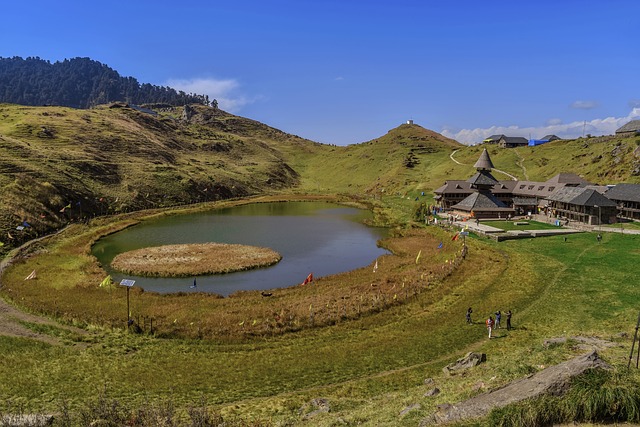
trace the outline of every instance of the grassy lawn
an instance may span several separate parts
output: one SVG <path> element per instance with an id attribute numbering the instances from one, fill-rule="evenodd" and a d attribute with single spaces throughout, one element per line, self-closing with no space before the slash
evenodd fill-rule
<path id="1" fill-rule="evenodd" d="M 505 230 L 536 230 L 555 229 L 562 228 L 551 224 L 541 222 L 533 221 L 480 221 L 487 225 Z M 526 223 L 526 225 L 516 225 L 515 222 Z"/>
<path id="2" fill-rule="evenodd" d="M 230 342 L 213 339 L 160 338 L 129 333 L 87 322 L 91 335 L 69 339 L 65 345 L 53 346 L 22 338 L 0 337 L 0 352 L 4 357 L 0 375 L 0 396 L 8 397 L 2 409 L 21 405 L 31 411 L 53 411 L 63 400 L 76 410 L 104 389 L 110 397 L 135 407 L 168 399 L 181 411 L 202 400 L 228 417 L 268 420 L 275 423 L 303 424 L 299 410 L 312 399 L 322 397 L 331 402 L 331 411 L 313 417 L 312 425 L 333 426 L 341 420 L 349 425 L 416 425 L 441 403 L 455 402 L 539 370 L 580 352 L 570 344 L 544 349 L 543 340 L 554 336 L 595 335 L 624 345 L 601 352 L 610 363 L 625 366 L 630 340 L 619 333 L 632 334 L 640 295 L 635 274 L 640 236 L 605 235 L 599 244 L 591 232 L 572 236 L 567 242 L 554 237 L 497 242 L 474 237 L 467 239 L 470 254 L 458 269 L 444 279 L 427 285 L 424 290 L 400 304 L 391 304 L 355 319 L 339 319 L 334 324 Z M 397 242 L 399 251 L 406 247 L 409 264 L 381 263 L 381 269 L 397 269 L 407 281 L 377 282 L 376 287 L 386 286 L 397 297 L 411 280 L 448 264 L 437 252 L 426 254 L 427 246 L 407 245 L 428 238 L 409 233 Z M 462 376 L 444 377 L 440 368 L 471 350 L 488 354 L 488 362 Z M 513 310 L 514 331 L 498 330 L 494 341 L 485 339 L 484 318 L 497 310 Z M 86 260 L 73 262 L 69 253 L 56 258 L 64 267 L 74 272 L 81 283 L 83 271 L 92 271 Z M 350 272 L 346 284 L 371 283 L 370 270 Z M 314 288 L 309 287 L 290 296 L 306 307 Z M 443 393 L 431 399 L 423 396 L 433 386 L 425 385 L 425 378 L 432 378 Z M 67 281 L 65 291 L 71 300 L 84 297 L 79 287 Z M 447 238 L 447 233 L 436 227 L 428 229 L 433 243 Z M 474 308 L 474 325 L 465 325 L 464 315 L 468 306 Z M 193 309 L 187 301 L 183 307 L 171 305 L 181 317 Z M 421 407 L 400 418 L 400 410 L 418 402 Z M 397 197 L 398 209 L 406 211 L 413 205 Z M 420 263 L 415 261 L 416 247 L 424 248 Z M 21 306 L 20 294 L 11 294 Z M 242 310 L 242 303 L 227 310 Z M 384 206 L 390 216 L 397 211 Z M 65 249 L 63 243 L 49 249 Z M 16 277 L 24 277 L 24 267 Z"/>
<path id="3" fill-rule="evenodd" d="M 606 224 L 602 225 L 602 227 L 607 228 L 619 229 L 640 230 L 640 222 L 634 221 L 636 222 L 628 222 L 613 224 Z"/>

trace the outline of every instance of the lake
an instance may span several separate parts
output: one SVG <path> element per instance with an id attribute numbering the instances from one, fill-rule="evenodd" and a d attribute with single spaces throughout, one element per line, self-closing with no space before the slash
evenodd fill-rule
<path id="1" fill-rule="evenodd" d="M 309 273 L 313 273 L 314 278 L 335 274 L 366 266 L 388 251 L 377 246 L 377 241 L 387 235 L 387 229 L 369 227 L 361 223 L 371 212 L 323 202 L 279 202 L 275 203 L 258 203 L 192 214 L 174 215 L 147 221 L 101 239 L 93 246 L 92 252 L 116 283 L 125 278 L 136 280 L 135 285 L 150 291 L 162 293 L 187 292 L 208 292 L 227 296 L 239 290 L 264 290 L 292 286 L 302 283 Z M 278 264 L 269 267 L 233 273 L 183 278 L 152 278 L 127 275 L 114 271 L 110 267 L 110 263 L 117 254 L 139 248 L 172 244 L 203 243 L 208 242 L 231 243 L 267 247 L 279 252 L 283 258 Z M 193 289 L 194 278 L 197 286 Z"/>

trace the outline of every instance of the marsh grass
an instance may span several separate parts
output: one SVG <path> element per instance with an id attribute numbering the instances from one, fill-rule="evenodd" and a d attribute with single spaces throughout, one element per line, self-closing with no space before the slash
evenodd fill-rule
<path id="1" fill-rule="evenodd" d="M 186 277 L 196 275 L 227 273 L 274 265 L 282 259 L 281 255 L 271 249 L 246 245 L 234 244 L 210 243 L 206 244 L 183 244 L 144 248 L 119 254 L 114 259 L 111 264 L 114 269 L 131 274 L 155 277 Z"/>
<path id="2" fill-rule="evenodd" d="M 309 285 L 272 290 L 273 297 L 266 298 L 258 291 L 236 293 L 227 298 L 201 293 L 162 295 L 135 288 L 131 290 L 131 313 L 138 326 L 159 336 L 170 337 L 213 338 L 229 340 L 276 335 L 330 325 L 380 312 L 390 307 L 411 302 L 420 294 L 432 292 L 463 263 L 460 242 L 452 242 L 446 231 L 439 230 L 434 234 L 417 229 L 402 231 L 382 243 L 396 255 L 380 257 L 379 268 L 375 273 L 372 266 L 354 271 L 318 279 Z M 122 325 L 126 301 L 121 288 L 103 288 L 99 286 L 106 274 L 97 265 L 94 258 L 78 254 L 80 246 L 85 248 L 104 231 L 74 228 L 71 236 L 62 235 L 51 243 L 57 248 L 55 252 L 42 253 L 15 263 L 5 276 L 5 295 L 34 311 L 47 314 L 81 326 L 91 324 L 103 327 L 117 327 Z M 38 272 L 38 279 L 30 281 L 23 280 L 35 268 Z M 74 264 L 74 273 L 70 276 L 66 274 L 70 264 Z M 146 327 L 147 319 L 153 319 L 153 331 Z M 439 242 L 443 242 L 443 248 L 438 248 Z M 422 256 L 416 261 L 418 252 Z"/>

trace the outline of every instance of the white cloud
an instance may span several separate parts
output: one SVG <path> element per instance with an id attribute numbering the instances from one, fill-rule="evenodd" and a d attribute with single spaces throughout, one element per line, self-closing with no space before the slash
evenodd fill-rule
<path id="1" fill-rule="evenodd" d="M 573 109 L 579 109 L 588 110 L 596 108 L 599 104 L 595 101 L 589 100 L 578 100 L 574 102 L 569 106 Z"/>
<path id="2" fill-rule="evenodd" d="M 222 80 L 210 78 L 196 78 L 192 79 L 170 79 L 164 84 L 177 90 L 181 90 L 187 93 L 202 94 L 208 95 L 210 100 L 217 99 L 219 107 L 223 110 L 233 113 L 240 111 L 243 106 L 253 103 L 257 98 L 251 99 L 236 93 L 240 87 L 239 81 L 232 79 L 222 79 Z"/>
<path id="3" fill-rule="evenodd" d="M 632 108 L 639 108 L 640 106 L 640 99 L 633 99 L 629 101 L 628 105 Z"/>
<path id="4" fill-rule="evenodd" d="M 558 125 L 562 124 L 562 120 L 558 118 L 553 118 L 548 120 L 547 119 L 546 125 L 549 126 L 554 125 Z"/>
<path id="5" fill-rule="evenodd" d="M 554 134 L 564 139 L 573 139 L 588 134 L 595 135 L 613 135 L 617 129 L 631 120 L 640 119 L 640 107 L 633 109 L 627 116 L 618 118 L 612 117 L 587 121 L 576 121 L 569 123 L 554 123 L 555 119 L 548 121 L 547 125 L 539 127 L 499 126 L 494 126 L 487 128 L 465 129 L 456 132 L 446 129 L 441 132 L 444 136 L 451 138 L 465 144 L 471 144 L 480 142 L 484 139 L 491 135 L 498 134 L 504 134 L 510 136 L 520 136 L 528 138 L 540 138 L 549 134 Z"/>

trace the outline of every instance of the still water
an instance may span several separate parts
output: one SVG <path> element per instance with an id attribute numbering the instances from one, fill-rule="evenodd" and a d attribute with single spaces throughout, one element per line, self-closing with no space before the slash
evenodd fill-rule
<path id="1" fill-rule="evenodd" d="M 371 213 L 365 211 L 322 202 L 283 202 L 279 203 L 260 203 L 194 214 L 176 215 L 145 222 L 101 239 L 94 245 L 92 252 L 117 283 L 126 276 L 110 269 L 110 263 L 117 254 L 139 248 L 172 244 L 218 242 L 268 247 L 282 254 L 282 260 L 274 266 L 242 272 L 185 278 L 151 278 L 126 275 L 127 278 L 136 280 L 135 286 L 161 293 L 184 292 L 209 292 L 225 296 L 240 290 L 264 290 L 291 286 L 302 283 L 310 272 L 315 278 L 347 271 L 366 266 L 387 251 L 377 246 L 377 240 L 386 236 L 386 229 L 368 227 L 359 222 Z M 197 287 L 192 289 L 195 278 Z"/>

